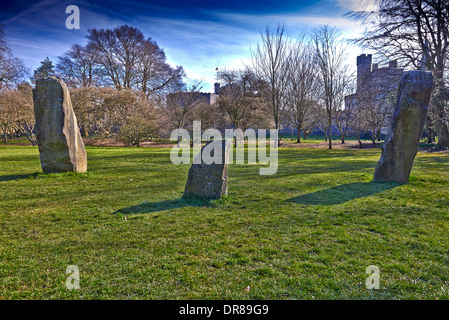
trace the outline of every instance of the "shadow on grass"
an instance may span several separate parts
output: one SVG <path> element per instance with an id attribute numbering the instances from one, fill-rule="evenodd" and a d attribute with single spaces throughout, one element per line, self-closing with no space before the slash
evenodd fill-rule
<path id="1" fill-rule="evenodd" d="M 37 172 L 33 174 L 21 175 L 6 175 L 0 176 L 0 182 L 15 180 L 22 179 L 34 178 L 37 177 L 40 173 Z"/>
<path id="2" fill-rule="evenodd" d="M 362 183 L 354 183 L 344 184 L 330 188 L 288 199 L 287 201 L 298 204 L 313 205 L 331 205 L 340 204 L 358 198 L 366 197 L 386 190 L 392 189 L 403 184 L 388 182 L 368 182 Z"/>
<path id="3" fill-rule="evenodd" d="M 112 214 L 118 214 L 131 215 L 158 212 L 186 207 L 197 207 L 208 206 L 211 200 L 199 198 L 179 198 L 181 199 L 168 200 L 150 203 L 146 202 L 137 205 L 124 208 L 120 209 Z"/>

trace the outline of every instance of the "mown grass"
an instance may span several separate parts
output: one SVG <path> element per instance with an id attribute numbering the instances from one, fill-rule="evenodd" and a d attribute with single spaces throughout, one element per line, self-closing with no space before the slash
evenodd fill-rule
<path id="1" fill-rule="evenodd" d="M 0 152 L 0 298 L 5 299 L 449 299 L 449 244 L 447 240 L 449 221 L 449 153 L 419 153 L 408 184 L 372 183 L 372 175 L 380 154 L 380 150 L 334 150 L 281 148 L 279 154 L 279 170 L 275 176 L 259 176 L 259 165 L 231 165 L 229 169 L 229 192 L 226 198 L 208 203 L 181 199 L 189 165 L 171 165 L 168 148 L 110 148 L 88 147 L 88 174 L 42 174 L 37 147 L 1 147 Z M 67 265 L 77 265 L 80 271 L 80 290 L 68 290 L 65 286 Z M 366 268 L 375 264 L 380 270 L 380 290 L 369 290 L 365 288 Z"/>

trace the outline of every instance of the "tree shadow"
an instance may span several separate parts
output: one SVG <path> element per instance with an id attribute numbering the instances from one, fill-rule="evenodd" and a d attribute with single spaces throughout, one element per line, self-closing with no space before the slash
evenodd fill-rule
<path id="1" fill-rule="evenodd" d="M 33 174 L 17 175 L 4 175 L 0 176 L 0 182 L 16 180 L 21 179 L 35 178 L 36 176 L 40 174 L 40 173 L 37 172 Z"/>
<path id="2" fill-rule="evenodd" d="M 331 205 L 340 204 L 358 198 L 366 197 L 386 190 L 392 189 L 403 184 L 399 183 L 387 182 L 370 182 L 360 183 L 362 182 L 344 184 L 318 191 L 291 198 L 286 201 L 298 204 L 313 205 Z"/>
<path id="3" fill-rule="evenodd" d="M 150 213 L 159 212 L 186 207 L 200 207 L 209 206 L 211 200 L 200 198 L 183 198 L 171 200 L 167 200 L 156 202 L 150 203 L 146 202 L 136 205 L 120 209 L 113 213 L 114 214 L 132 215 Z"/>

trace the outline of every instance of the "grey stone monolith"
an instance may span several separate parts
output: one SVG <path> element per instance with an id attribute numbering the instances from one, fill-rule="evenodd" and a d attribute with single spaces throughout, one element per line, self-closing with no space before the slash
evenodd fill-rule
<path id="1" fill-rule="evenodd" d="M 183 198 L 196 197 L 210 199 L 218 199 L 227 194 L 228 179 L 227 174 L 227 169 L 229 156 L 230 144 L 230 140 L 215 140 L 207 142 L 195 158 L 194 162 L 189 170 Z"/>
<path id="2" fill-rule="evenodd" d="M 85 172 L 87 169 L 87 157 L 84 145 L 72 106 L 69 91 L 63 80 L 58 77 L 48 77 L 36 80 L 36 87 L 33 91 L 34 107 L 36 126 L 36 136 L 40 155 L 41 165 L 44 173 L 65 172 Z"/>
<path id="3" fill-rule="evenodd" d="M 433 87 L 433 78 L 431 72 L 421 71 L 409 71 L 403 73 L 399 82 L 396 103 L 391 126 L 384 143 L 381 156 L 376 167 L 373 180 L 376 182 L 385 181 L 404 183 L 408 181 L 413 164 L 418 148 L 424 125 L 428 111 L 430 99 Z"/>

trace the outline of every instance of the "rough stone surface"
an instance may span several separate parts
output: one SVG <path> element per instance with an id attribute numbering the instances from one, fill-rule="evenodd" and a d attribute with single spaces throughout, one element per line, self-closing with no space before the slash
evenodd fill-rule
<path id="1" fill-rule="evenodd" d="M 189 170 L 188 176 L 183 197 L 197 197 L 211 199 L 218 199 L 227 194 L 227 184 L 228 180 L 227 175 L 227 169 L 229 156 L 230 142 L 229 140 L 213 140 L 215 141 L 210 141 L 202 148 L 200 153 L 195 158 L 194 162 Z M 204 161 L 205 152 L 207 148 L 211 148 L 213 143 L 215 143 L 217 147 L 221 149 L 221 159 L 220 163 L 216 163 L 206 164 Z M 200 155 L 204 155 L 199 162 Z"/>
<path id="2" fill-rule="evenodd" d="M 36 135 L 40 156 L 42 171 L 46 173 L 61 172 L 85 172 L 87 169 L 87 157 L 83 142 L 72 106 L 68 89 L 64 82 L 59 77 L 48 77 L 36 80 L 36 87 L 33 91 L 34 108 L 36 123 Z"/>
<path id="3" fill-rule="evenodd" d="M 375 170 L 373 181 L 389 181 L 403 183 L 408 181 L 412 167 L 414 159 L 416 155 L 428 110 L 433 84 L 432 76 L 430 72 L 420 71 L 410 71 L 404 73 L 401 78 L 399 83 L 395 110 L 393 116 L 391 128 L 387 136 L 382 150 L 382 154 Z"/>

